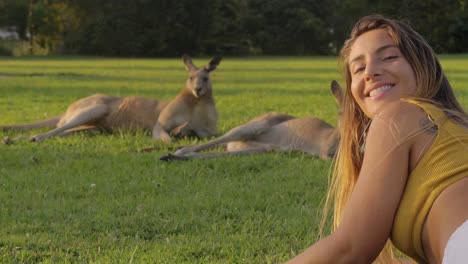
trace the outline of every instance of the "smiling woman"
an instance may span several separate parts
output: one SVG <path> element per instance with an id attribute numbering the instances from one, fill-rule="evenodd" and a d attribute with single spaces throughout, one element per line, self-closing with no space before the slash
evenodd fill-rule
<path id="1" fill-rule="evenodd" d="M 403 96 L 413 96 L 416 89 L 416 82 L 414 72 L 408 62 L 402 54 L 395 42 L 384 29 L 380 29 L 367 32 L 361 35 L 356 41 L 351 49 L 349 57 L 352 58 L 350 62 L 351 76 L 352 80 L 351 89 L 353 96 L 361 108 L 367 116 L 372 117 L 384 105 L 388 102 L 394 100 L 398 100 Z M 373 78 L 376 81 L 369 81 Z"/>
<path id="2" fill-rule="evenodd" d="M 380 263 L 400 262 L 393 257 L 391 242 L 403 253 L 420 263 L 461 263 L 468 259 L 468 252 L 460 248 L 467 243 L 459 237 L 468 237 L 467 225 L 468 221 L 468 155 L 468 116 L 458 102 L 434 52 L 420 35 L 403 22 L 374 15 L 365 17 L 358 21 L 341 51 L 346 81 L 346 85 L 342 119 L 340 121 L 341 139 L 324 212 L 324 220 L 332 203 L 334 207 L 334 232 L 321 240 L 293 259 L 289 263 L 371 263 L 376 260 Z"/>

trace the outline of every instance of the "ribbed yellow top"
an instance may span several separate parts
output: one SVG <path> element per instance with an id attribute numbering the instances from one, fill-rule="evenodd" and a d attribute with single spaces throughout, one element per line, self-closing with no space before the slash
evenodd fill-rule
<path id="1" fill-rule="evenodd" d="M 468 130 L 451 121 L 443 111 L 437 107 L 431 104 L 412 100 L 405 100 L 405 101 L 416 104 L 424 110 L 431 118 L 438 129 L 437 137 L 431 147 L 419 162 L 414 170 L 410 174 L 398 209 L 393 224 L 391 239 L 395 246 L 401 251 L 419 262 L 427 260 L 422 247 L 422 228 L 428 213 L 438 195 L 448 186 L 464 177 L 468 177 Z"/>

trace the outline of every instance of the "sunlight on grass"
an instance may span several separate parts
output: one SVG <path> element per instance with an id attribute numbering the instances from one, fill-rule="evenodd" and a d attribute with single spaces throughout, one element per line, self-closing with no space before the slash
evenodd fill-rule
<path id="1" fill-rule="evenodd" d="M 169 145 L 155 141 L 143 133 L 130 134 L 117 133 L 113 135 L 76 135 L 64 138 L 54 138 L 38 144 L 20 142 L 10 145 L 0 145 L 0 222 L 0 260 L 10 263 L 68 263 L 275 263 L 282 262 L 311 244 L 317 237 L 321 205 L 326 191 L 330 161 L 324 161 L 298 153 L 270 153 L 261 155 L 166 163 L 159 160 L 159 156 L 172 152 L 175 147 L 199 142 L 191 139 L 184 139 Z M 80 57 L 35 57 L 31 58 L 0 58 L 0 80 L 2 84 L 0 102 L 0 124 L 14 124 L 39 120 L 58 115 L 74 100 L 97 92 L 119 96 L 136 95 L 160 99 L 170 99 L 183 87 L 187 75 L 181 59 L 123 59 Z M 331 79 L 343 83 L 335 57 L 250 57 L 246 58 L 224 58 L 217 70 L 212 75 L 215 96 L 220 118 L 218 126 L 220 134 L 267 111 L 283 112 L 298 116 L 315 115 L 334 125 L 337 120 L 337 106 L 329 90 Z M 468 56 L 441 56 L 442 63 L 463 106 L 468 109 Z M 144 147 L 156 147 L 153 153 L 136 153 Z M 194 63 L 201 66 L 210 58 L 195 58 Z M 20 133 L 0 132 L 2 136 L 16 136 Z"/>

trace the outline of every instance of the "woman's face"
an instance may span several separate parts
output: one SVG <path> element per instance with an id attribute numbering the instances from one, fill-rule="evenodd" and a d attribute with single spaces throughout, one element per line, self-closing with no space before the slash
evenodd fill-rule
<path id="1" fill-rule="evenodd" d="M 403 55 L 395 42 L 385 30 L 381 29 L 377 29 L 365 33 L 357 38 L 351 48 L 349 58 L 349 66 L 351 77 L 351 91 L 354 98 L 362 110 L 369 118 L 373 118 L 374 114 L 385 104 L 391 101 L 400 100 L 402 97 L 414 95 L 416 91 L 416 81 L 414 72 L 410 65 Z"/>

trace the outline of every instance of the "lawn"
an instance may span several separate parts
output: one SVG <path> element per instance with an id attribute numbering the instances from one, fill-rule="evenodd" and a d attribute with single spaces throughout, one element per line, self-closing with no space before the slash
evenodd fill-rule
<path id="1" fill-rule="evenodd" d="M 317 239 L 321 205 L 326 192 L 330 161 L 324 161 L 299 153 L 272 153 L 249 156 L 225 157 L 216 159 L 169 162 L 160 161 L 158 157 L 172 151 L 174 147 L 197 143 L 195 139 L 186 139 L 170 144 L 158 142 L 143 134 L 120 133 L 111 135 L 91 135 L 81 134 L 63 138 L 54 138 L 40 143 L 20 142 L 10 145 L 0 145 L 0 262 L 15 263 L 275 263 L 284 261 L 301 251 Z M 0 58 L 0 125 L 36 121 L 61 114 L 72 101 L 96 93 L 120 96 L 136 95 L 160 99 L 171 99 L 183 86 L 187 75 L 181 59 L 124 59 L 85 57 L 31 57 L 27 58 Z M 331 79 L 344 83 L 335 57 L 257 57 L 235 58 L 226 57 L 212 74 L 213 87 L 219 115 L 218 130 L 222 133 L 267 111 L 285 112 L 296 116 L 315 115 L 334 125 L 337 120 L 337 106 L 329 90 Z M 468 55 L 446 55 L 441 57 L 442 64 L 463 106 L 468 110 Z M 135 150 L 154 146 L 158 151 L 140 154 Z M 194 58 L 194 63 L 200 66 L 208 62 L 209 58 Z M 0 138 L 19 134 L 0 132 Z"/>

